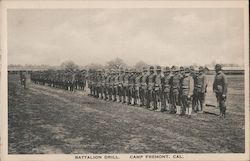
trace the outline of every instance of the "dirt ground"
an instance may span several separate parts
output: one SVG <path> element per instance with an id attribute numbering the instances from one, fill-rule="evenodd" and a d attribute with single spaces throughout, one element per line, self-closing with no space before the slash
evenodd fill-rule
<path id="1" fill-rule="evenodd" d="M 136 107 L 105 101 L 90 97 L 86 93 L 79 91 L 72 93 L 73 92 L 38 85 L 30 84 L 29 89 L 25 90 L 21 87 L 18 81 L 18 75 L 9 75 L 8 112 L 8 132 L 9 154 L 51 154 L 102 153 L 242 153 L 245 151 L 244 137 L 244 76 L 228 76 L 229 82 L 229 88 L 227 117 L 223 119 L 217 117 L 218 109 L 211 107 L 206 107 L 207 114 L 195 114 L 189 119 L 185 117 L 178 117 L 171 114 L 155 112 L 147 110 L 142 107 Z M 207 98 L 207 103 L 216 104 L 215 96 L 211 93 L 211 86 L 212 78 L 211 76 Z"/>

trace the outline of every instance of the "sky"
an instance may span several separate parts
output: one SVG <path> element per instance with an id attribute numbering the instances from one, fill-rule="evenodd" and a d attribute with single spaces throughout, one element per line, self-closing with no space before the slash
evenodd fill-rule
<path id="1" fill-rule="evenodd" d="M 168 65 L 185 65 L 196 64 L 200 65 L 209 64 L 212 62 L 223 63 L 230 63 L 242 65 L 244 61 L 243 19 L 243 9 L 229 8 L 165 8 L 157 9 L 151 8 L 117 9 L 88 8 L 84 9 L 14 9 L 8 10 L 7 26 L 8 38 L 8 64 L 30 64 L 39 65 L 43 64 L 54 65 L 59 65 L 65 61 L 71 60 L 80 65 L 85 65 L 93 63 L 104 65 L 107 62 L 117 57 L 123 59 L 128 65 L 132 65 L 139 61 L 143 61 L 149 64 Z"/>

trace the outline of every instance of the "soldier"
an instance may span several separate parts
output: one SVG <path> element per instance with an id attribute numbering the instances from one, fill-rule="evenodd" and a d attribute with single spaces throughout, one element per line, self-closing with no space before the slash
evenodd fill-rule
<path id="1" fill-rule="evenodd" d="M 162 102 L 163 104 L 164 110 L 169 111 L 170 111 L 171 106 L 170 95 L 171 83 L 172 75 L 170 71 L 170 68 L 168 67 L 166 67 L 164 71 L 163 86 L 163 98 Z"/>
<path id="2" fill-rule="evenodd" d="M 123 103 L 128 103 L 129 89 L 129 81 L 130 73 L 128 69 L 127 70 L 126 68 L 125 73 L 123 84 L 123 92 L 124 90 L 123 97 Z"/>
<path id="3" fill-rule="evenodd" d="M 88 80 L 88 86 L 90 90 L 90 95 L 93 96 L 94 95 L 93 82 L 93 73 L 92 69 L 89 69 Z"/>
<path id="4" fill-rule="evenodd" d="M 106 81 L 105 81 L 107 89 L 108 99 L 108 101 L 111 101 L 112 99 L 112 76 L 113 72 L 111 69 L 110 72 L 109 71 L 107 78 L 106 76 Z"/>
<path id="5" fill-rule="evenodd" d="M 140 93 L 142 106 L 148 105 L 147 104 L 147 99 L 148 101 L 147 93 L 148 77 L 148 72 L 146 67 L 144 67 L 143 70 L 143 74 L 141 78 L 141 91 Z"/>
<path id="6" fill-rule="evenodd" d="M 185 71 L 183 66 L 180 67 L 179 75 L 180 79 L 179 77 L 180 81 L 180 85 L 181 84 L 183 79 L 185 75 Z M 182 90 L 180 86 L 179 97 L 179 101 L 178 101 L 180 106 L 182 106 L 182 103 L 181 98 L 182 92 L 181 94 Z"/>
<path id="7" fill-rule="evenodd" d="M 124 94 L 124 90 L 123 86 L 124 76 L 125 78 L 124 69 L 122 68 L 120 68 L 120 72 L 118 78 L 119 85 L 118 86 L 118 90 L 119 100 L 117 101 L 122 102 L 124 102 L 123 98 Z"/>
<path id="8" fill-rule="evenodd" d="M 221 117 L 225 118 L 226 110 L 226 103 L 227 91 L 228 83 L 227 79 L 225 75 L 222 71 L 222 68 L 220 64 L 216 64 L 215 67 L 216 74 L 215 77 L 213 84 L 213 92 L 215 92 L 219 108 L 220 108 L 220 113 L 219 117 Z"/>
<path id="9" fill-rule="evenodd" d="M 110 73 L 107 69 L 105 72 L 105 78 L 104 93 L 104 98 L 106 101 L 110 98 L 108 97 L 109 95 L 109 83 Z"/>
<path id="10" fill-rule="evenodd" d="M 172 70 L 173 72 L 173 76 L 171 82 L 171 99 L 172 107 L 170 113 L 176 113 L 178 116 L 180 113 L 180 103 L 179 103 L 180 81 L 179 69 L 176 67 L 175 66 Z"/>
<path id="11" fill-rule="evenodd" d="M 100 68 L 97 72 L 96 79 L 96 84 L 97 88 L 96 86 L 97 90 L 96 89 L 97 92 L 97 98 L 101 98 L 102 97 L 101 93 L 102 79 L 101 70 Z"/>
<path id="12" fill-rule="evenodd" d="M 183 104 L 182 108 L 180 116 L 181 114 L 181 116 L 186 114 L 187 114 L 189 118 L 191 117 L 192 109 L 191 105 L 192 101 L 191 101 L 192 99 L 194 87 L 194 81 L 191 75 L 190 74 L 189 68 L 185 68 L 185 74 L 181 83 L 182 94 L 181 96 L 182 106 Z"/>
<path id="13" fill-rule="evenodd" d="M 119 86 L 119 72 L 117 71 L 115 71 L 114 82 L 114 101 L 118 101 L 120 99 L 118 98 L 119 96 L 118 90 Z"/>
<path id="14" fill-rule="evenodd" d="M 205 94 L 207 91 L 207 78 L 204 72 L 204 69 L 201 65 L 199 68 L 199 74 L 198 74 L 195 86 L 196 90 L 197 89 L 196 93 L 197 91 L 198 105 L 198 107 L 200 103 L 200 112 L 203 113 L 204 113 L 203 109 L 205 106 Z"/>
<path id="15" fill-rule="evenodd" d="M 142 73 L 139 71 L 136 72 L 135 85 L 135 104 L 139 106 L 141 106 L 141 98 L 140 94 L 141 88 L 141 83 Z"/>
<path id="16" fill-rule="evenodd" d="M 101 88 L 100 86 L 101 90 L 100 88 L 101 92 L 100 90 L 101 94 L 101 99 L 106 99 L 105 90 L 105 81 L 106 79 L 105 70 L 102 70 L 101 73 Z"/>
<path id="17" fill-rule="evenodd" d="M 129 80 L 128 84 L 129 83 L 128 87 L 129 87 L 128 103 L 128 104 L 135 105 L 135 98 L 134 100 L 135 96 L 135 91 L 134 86 L 135 88 L 135 83 L 136 75 L 134 70 L 132 68 L 130 72 L 131 73 L 128 82 Z"/>
<path id="18" fill-rule="evenodd" d="M 155 97 L 154 93 L 155 79 L 156 75 L 154 73 L 154 67 L 152 66 L 150 66 L 150 73 L 148 77 L 148 104 L 147 106 L 150 110 L 154 110 L 155 109 L 154 102 L 155 98 L 153 97 Z"/>
<path id="19" fill-rule="evenodd" d="M 156 111 L 161 112 L 162 110 L 162 101 L 161 103 L 162 99 L 162 81 L 163 77 L 161 73 L 161 67 L 159 66 L 157 66 L 155 80 L 154 89 L 155 97 L 155 101 Z"/>
<path id="20" fill-rule="evenodd" d="M 194 112 L 198 112 L 198 90 L 196 85 L 197 83 L 197 79 L 198 75 L 196 71 L 193 66 L 190 66 L 190 74 L 193 78 L 195 87 L 194 85 L 194 88 L 192 102 L 192 108 Z"/>
<path id="21" fill-rule="evenodd" d="M 115 70 L 113 70 L 111 71 L 110 82 L 109 80 L 110 84 L 110 91 L 111 93 L 110 92 L 111 100 L 109 101 L 114 101 L 115 100 L 114 96 L 115 90 Z"/>

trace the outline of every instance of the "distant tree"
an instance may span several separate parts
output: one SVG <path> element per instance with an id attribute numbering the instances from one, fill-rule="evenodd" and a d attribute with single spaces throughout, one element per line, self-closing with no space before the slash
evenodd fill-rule
<path id="1" fill-rule="evenodd" d="M 121 67 L 126 68 L 127 66 L 127 65 L 123 60 L 119 58 L 116 58 L 108 62 L 107 63 L 106 68 L 111 69 L 119 69 Z"/>
<path id="2" fill-rule="evenodd" d="M 95 69 L 93 70 L 103 69 L 103 66 L 99 64 L 91 63 L 93 64 L 89 64 L 84 67 L 86 69 Z"/>
<path id="3" fill-rule="evenodd" d="M 134 67 L 135 69 L 139 70 L 143 70 L 144 67 L 148 67 L 149 65 L 143 61 L 140 61 L 136 63 Z"/>
<path id="4" fill-rule="evenodd" d="M 61 68 L 68 71 L 74 71 L 78 69 L 79 68 L 78 65 L 77 65 L 72 61 L 66 61 L 61 64 Z"/>

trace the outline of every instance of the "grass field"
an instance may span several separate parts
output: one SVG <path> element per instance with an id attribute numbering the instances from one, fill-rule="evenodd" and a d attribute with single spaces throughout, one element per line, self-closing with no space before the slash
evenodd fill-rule
<path id="1" fill-rule="evenodd" d="M 219 112 L 217 108 L 211 107 L 206 107 L 205 111 L 210 112 L 205 114 L 194 114 L 190 119 L 165 113 L 153 112 L 140 107 L 134 107 L 112 102 L 107 102 L 90 97 L 86 93 L 78 91 L 74 93 L 57 89 L 31 84 L 29 85 L 29 89 L 25 90 L 21 87 L 18 81 L 18 75 L 9 74 L 8 95 L 8 147 L 9 154 L 41 154 L 56 153 L 60 154 L 93 153 L 233 153 L 241 153 L 245 152 L 244 133 L 244 76 L 228 76 L 229 81 L 227 118 L 223 119 L 216 117 Z M 211 92 L 212 77 L 209 76 L 210 79 L 207 97 L 207 103 L 212 104 L 216 104 L 215 96 Z"/>

